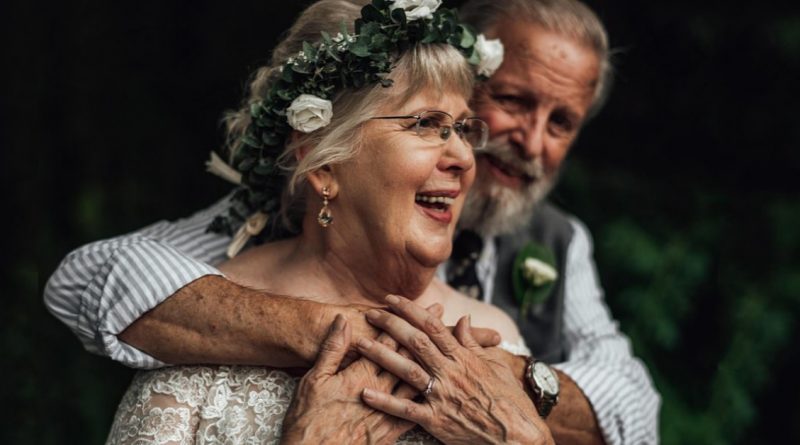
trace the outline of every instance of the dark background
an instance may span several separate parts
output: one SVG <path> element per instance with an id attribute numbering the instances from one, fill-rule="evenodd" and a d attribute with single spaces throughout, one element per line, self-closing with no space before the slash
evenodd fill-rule
<path id="1" fill-rule="evenodd" d="M 800 128 L 796 103 L 800 97 L 800 8 L 792 3 L 653 1 L 589 1 L 607 25 L 616 54 L 617 82 L 605 110 L 588 125 L 574 148 L 554 200 L 585 221 L 594 234 L 598 266 L 611 309 L 651 372 L 663 399 L 661 429 L 664 444 L 800 443 L 799 358 L 794 338 L 800 333 L 800 201 Z M 45 4 L 32 2 L 0 5 L 2 49 L 2 180 L 10 205 L 3 218 L 10 230 L 3 260 L 4 309 L 0 311 L 3 419 L 0 442 L 29 444 L 102 443 L 131 371 L 85 352 L 68 330 L 47 313 L 41 302 L 43 284 L 66 253 L 84 243 L 134 230 L 159 219 L 174 219 L 203 207 L 227 191 L 225 183 L 204 173 L 203 160 L 221 143 L 220 112 L 238 105 L 248 73 L 267 59 L 274 40 L 307 2 L 122 2 L 76 1 Z"/>

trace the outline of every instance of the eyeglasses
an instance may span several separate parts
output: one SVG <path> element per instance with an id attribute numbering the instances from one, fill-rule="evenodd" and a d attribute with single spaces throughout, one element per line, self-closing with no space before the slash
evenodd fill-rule
<path id="1" fill-rule="evenodd" d="M 440 143 L 449 139 L 453 131 L 474 149 L 479 149 L 484 147 L 488 141 L 489 133 L 488 125 L 482 119 L 470 117 L 457 121 L 448 113 L 441 111 L 426 111 L 415 115 L 374 117 L 370 119 L 415 119 L 414 129 L 419 137 L 428 142 L 435 143 Z"/>

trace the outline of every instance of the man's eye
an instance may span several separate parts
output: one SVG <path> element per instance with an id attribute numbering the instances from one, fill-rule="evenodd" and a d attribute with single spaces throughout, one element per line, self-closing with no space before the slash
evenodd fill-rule
<path id="1" fill-rule="evenodd" d="M 555 127 L 556 130 L 563 133 L 567 133 L 571 132 L 574 128 L 574 124 L 572 120 L 568 117 L 562 114 L 556 113 L 551 116 L 551 121 Z"/>
<path id="2" fill-rule="evenodd" d="M 508 109 L 515 110 L 520 110 L 525 109 L 527 105 L 527 101 L 522 97 L 514 95 L 502 94 L 496 94 L 492 96 L 493 100 L 501 106 Z"/>

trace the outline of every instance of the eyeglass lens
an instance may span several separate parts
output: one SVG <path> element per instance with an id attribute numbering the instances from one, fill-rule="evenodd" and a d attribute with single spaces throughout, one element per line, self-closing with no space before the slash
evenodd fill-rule
<path id="1" fill-rule="evenodd" d="M 445 113 L 436 111 L 428 111 L 420 114 L 417 123 L 417 132 L 420 137 L 431 142 L 447 141 L 454 130 L 468 143 L 474 148 L 479 148 L 485 145 L 488 135 L 488 128 L 484 122 L 476 118 L 468 118 L 458 122 L 453 122 L 453 118 L 449 115 Z"/>

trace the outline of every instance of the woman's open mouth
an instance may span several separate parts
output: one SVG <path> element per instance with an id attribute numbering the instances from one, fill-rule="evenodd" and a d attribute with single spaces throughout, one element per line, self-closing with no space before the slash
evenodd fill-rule
<path id="1" fill-rule="evenodd" d="M 451 207 L 455 201 L 458 192 L 448 191 L 442 191 L 440 192 L 423 192 L 415 194 L 415 204 L 421 209 L 424 214 L 437 221 L 448 224 L 452 221 L 453 216 L 451 211 Z"/>

